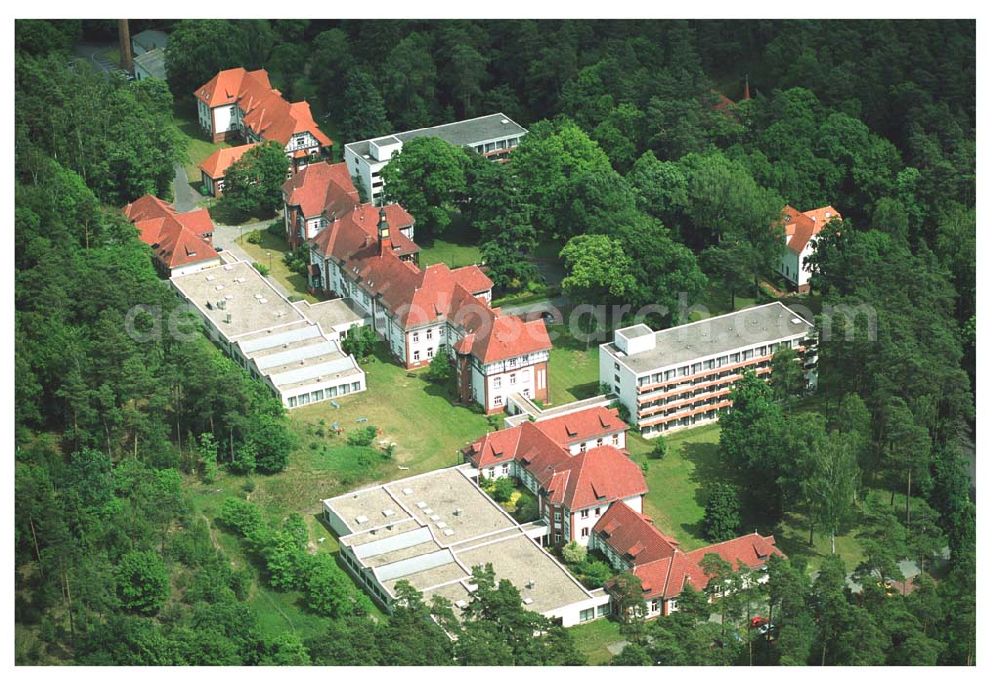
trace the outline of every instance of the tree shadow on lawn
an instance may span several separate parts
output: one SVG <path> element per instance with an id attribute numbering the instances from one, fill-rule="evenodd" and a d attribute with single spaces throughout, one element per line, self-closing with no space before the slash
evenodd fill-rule
<path id="1" fill-rule="evenodd" d="M 566 388 L 566 392 L 575 398 L 579 400 L 592 397 L 598 395 L 600 389 L 600 385 L 599 381 L 593 381 Z"/>

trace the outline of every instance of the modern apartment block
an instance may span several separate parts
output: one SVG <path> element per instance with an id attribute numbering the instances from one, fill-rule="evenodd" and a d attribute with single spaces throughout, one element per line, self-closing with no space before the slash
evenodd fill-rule
<path id="1" fill-rule="evenodd" d="M 420 137 L 436 137 L 456 145 L 468 147 L 491 159 L 505 159 L 528 131 L 502 113 L 493 114 L 432 127 L 424 128 L 346 144 L 344 150 L 344 159 L 352 176 L 363 190 L 367 199 L 372 201 L 382 193 L 383 187 L 381 171 L 394 155 L 400 151 L 405 143 L 412 139 Z"/>
<path id="2" fill-rule="evenodd" d="M 775 302 L 655 332 L 643 323 L 616 330 L 613 342 L 600 345 L 600 379 L 627 409 L 632 423 L 638 425 L 643 436 L 648 437 L 714 421 L 730 406 L 729 391 L 748 369 L 766 378 L 770 372 L 773 353 L 782 346 L 797 350 L 809 384 L 815 384 L 817 342 L 812 324 L 779 302 Z"/>

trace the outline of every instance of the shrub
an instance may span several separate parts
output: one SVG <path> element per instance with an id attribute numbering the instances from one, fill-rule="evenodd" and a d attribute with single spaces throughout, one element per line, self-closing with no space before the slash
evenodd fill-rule
<path id="1" fill-rule="evenodd" d="M 358 359 L 374 354 L 378 338 L 372 327 L 365 325 L 350 328 L 341 344 L 342 349 L 347 353 L 353 355 Z"/>
<path id="2" fill-rule="evenodd" d="M 257 464 L 255 452 L 251 444 L 242 444 L 235 452 L 234 459 L 229 465 L 230 471 L 237 474 L 247 474 L 255 470 Z"/>
<path id="3" fill-rule="evenodd" d="M 487 421 L 489 425 L 494 431 L 498 431 L 503 428 L 503 422 L 504 418 L 502 414 L 495 414 L 487 416 Z"/>
<path id="4" fill-rule="evenodd" d="M 447 353 L 439 352 L 434 355 L 429 365 L 426 375 L 427 380 L 439 384 L 449 385 L 453 383 L 454 370 L 449 360 Z"/>
<path id="5" fill-rule="evenodd" d="M 515 489 L 514 481 L 508 477 L 500 477 L 493 480 L 490 492 L 492 497 L 498 502 L 503 503 L 508 502 L 511 498 Z"/>
<path id="6" fill-rule="evenodd" d="M 249 537 L 264 527 L 264 521 L 259 509 L 253 503 L 235 498 L 227 498 L 224 502 L 219 515 L 219 521 L 225 525 L 237 531 L 244 537 Z"/>
<path id="7" fill-rule="evenodd" d="M 590 557 L 575 568 L 582 582 L 589 589 L 599 588 L 612 578 L 613 574 L 613 570 L 609 565 L 595 557 Z"/>
<path id="8" fill-rule="evenodd" d="M 563 546 L 561 552 L 562 556 L 568 565 L 577 565 L 584 561 L 587 556 L 587 552 L 586 548 L 580 545 L 575 540 Z"/>
<path id="9" fill-rule="evenodd" d="M 119 598 L 125 609 L 147 615 L 155 614 L 166 601 L 169 594 L 169 576 L 162 559 L 153 551 L 132 551 L 127 553 L 120 559 L 115 571 L 116 585 Z"/>
<path id="10" fill-rule="evenodd" d="M 354 446 L 370 446 L 377 434 L 377 427 L 369 426 L 360 427 L 353 430 L 347 435 L 347 444 Z"/>
<path id="11" fill-rule="evenodd" d="M 661 435 L 657 437 L 653 440 L 653 448 L 650 457 L 656 459 L 661 459 L 665 457 L 668 451 L 668 446 L 665 437 Z"/>
<path id="12" fill-rule="evenodd" d="M 283 220 L 277 220 L 268 225 L 267 232 L 277 237 L 282 238 L 286 238 L 286 229 Z"/>
<path id="13" fill-rule="evenodd" d="M 260 230 L 254 230 L 246 235 L 246 241 L 251 244 L 256 245 L 260 245 L 263 239 L 262 234 Z"/>
<path id="14" fill-rule="evenodd" d="M 255 261 L 252 265 L 262 276 L 267 277 L 269 274 L 269 268 L 265 265 Z"/>
<path id="15" fill-rule="evenodd" d="M 256 485 L 254 481 L 250 479 L 244 481 L 241 487 L 241 490 L 248 494 L 252 493 L 255 489 Z"/>

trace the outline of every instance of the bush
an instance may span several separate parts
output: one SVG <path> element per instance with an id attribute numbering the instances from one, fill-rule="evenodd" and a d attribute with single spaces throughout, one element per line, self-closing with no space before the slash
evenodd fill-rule
<path id="1" fill-rule="evenodd" d="M 254 481 L 250 479 L 244 481 L 241 487 L 241 490 L 248 494 L 252 493 L 255 489 L 256 485 Z"/>
<path id="2" fill-rule="evenodd" d="M 438 352 L 433 357 L 429 365 L 426 375 L 427 380 L 434 383 L 446 385 L 450 385 L 454 383 L 454 370 L 446 352 Z"/>
<path id="3" fill-rule="evenodd" d="M 286 230 L 283 220 L 276 220 L 269 225 L 266 231 L 272 235 L 283 239 L 287 237 Z"/>
<path id="4" fill-rule="evenodd" d="M 370 446 L 377 434 L 377 428 L 373 426 L 365 426 L 354 429 L 347 435 L 347 443 L 352 446 Z"/>
<path id="5" fill-rule="evenodd" d="M 562 556 L 566 563 L 572 566 L 577 565 L 584 561 L 587 556 L 587 552 L 586 548 L 580 545 L 575 540 L 563 546 L 561 552 Z"/>
<path id="6" fill-rule="evenodd" d="M 267 277 L 269 274 L 269 268 L 265 265 L 255 261 L 252 265 L 263 277 Z"/>
<path id="7" fill-rule="evenodd" d="M 218 518 L 221 523 L 237 531 L 244 537 L 249 537 L 264 527 L 264 521 L 259 509 L 253 504 L 247 501 L 232 497 L 225 500 Z"/>
<path id="8" fill-rule="evenodd" d="M 372 328 L 366 325 L 350 328 L 341 344 L 342 349 L 347 353 L 353 355 L 357 360 L 373 354 L 378 342 L 378 337 Z"/>
<path id="9" fill-rule="evenodd" d="M 653 448 L 650 457 L 656 459 L 663 459 L 666 455 L 668 451 L 668 446 L 665 437 L 661 435 L 657 437 L 653 440 Z"/>
<path id="10" fill-rule="evenodd" d="M 490 491 L 491 495 L 497 502 L 504 503 L 509 501 L 514 493 L 515 487 L 514 481 L 508 477 L 500 477 L 493 480 Z"/>
<path id="11" fill-rule="evenodd" d="M 247 234 L 245 238 L 248 243 L 255 245 L 261 245 L 263 238 L 262 234 L 260 230 L 254 230 Z"/>
<path id="12" fill-rule="evenodd" d="M 590 557 L 575 568 L 583 584 L 589 589 L 599 588 L 612 578 L 613 574 L 612 568 L 606 563 L 595 557 Z"/>
<path id="13" fill-rule="evenodd" d="M 147 615 L 155 614 L 166 601 L 170 590 L 168 573 L 162 559 L 153 551 L 131 551 L 123 556 L 119 561 L 115 571 L 117 591 L 123 607 L 128 610 Z"/>
<path id="14" fill-rule="evenodd" d="M 256 470 L 257 462 L 255 453 L 251 444 L 242 444 L 235 452 L 234 459 L 229 465 L 230 471 L 236 474 L 247 474 Z"/>

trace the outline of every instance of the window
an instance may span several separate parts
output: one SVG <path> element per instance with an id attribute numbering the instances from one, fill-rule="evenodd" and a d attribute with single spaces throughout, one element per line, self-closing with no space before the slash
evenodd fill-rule
<path id="1" fill-rule="evenodd" d="M 433 337 L 433 329 L 431 328 L 426 331 L 426 339 L 430 341 Z"/>
<path id="2" fill-rule="evenodd" d="M 351 385 L 351 390 L 354 391 L 360 391 L 360 382 L 353 382 Z"/>
<path id="3" fill-rule="evenodd" d="M 528 363 L 529 361 L 529 355 L 522 355 L 521 358 L 522 363 Z"/>
<path id="4" fill-rule="evenodd" d="M 590 510 L 589 509 L 585 509 L 581 511 L 580 518 L 584 519 L 588 518 L 590 514 Z"/>
<path id="5" fill-rule="evenodd" d="M 596 445 L 599 446 L 603 445 L 603 441 L 604 441 L 603 437 L 600 437 L 596 439 Z"/>
<path id="6" fill-rule="evenodd" d="M 601 512 L 601 508 L 600 507 L 596 507 L 598 508 L 595 508 L 595 516 L 600 516 Z"/>
<path id="7" fill-rule="evenodd" d="M 516 373 L 511 373 L 509 376 L 511 386 L 516 384 Z"/>
<path id="8" fill-rule="evenodd" d="M 620 370 L 620 367 L 618 363 L 616 361 L 614 364 L 614 368 L 616 371 Z"/>
<path id="9" fill-rule="evenodd" d="M 589 535 L 589 528 L 585 527 L 581 529 L 581 536 L 584 537 L 588 537 Z"/>
<path id="10" fill-rule="evenodd" d="M 419 361 L 420 359 L 420 351 L 418 350 L 414 350 L 413 353 L 413 360 L 415 361 Z"/>
<path id="11" fill-rule="evenodd" d="M 433 357 L 434 355 L 434 347 L 428 347 L 427 350 L 427 358 L 429 359 Z"/>
<path id="12" fill-rule="evenodd" d="M 562 537 L 561 533 L 557 533 L 555 534 L 554 535 L 555 540 L 554 542 L 559 545 L 562 541 Z"/>
<path id="13" fill-rule="evenodd" d="M 506 463 L 502 465 L 502 474 L 507 475 L 509 472 L 509 464 Z"/>
<path id="14" fill-rule="evenodd" d="M 500 395 L 495 395 L 493 399 L 493 404 L 495 407 L 503 405 L 502 404 L 503 397 Z"/>
<path id="15" fill-rule="evenodd" d="M 493 388 L 498 390 L 501 386 L 502 379 L 498 376 L 493 378 Z"/>
<path id="16" fill-rule="evenodd" d="M 419 336 L 418 332 L 413 332 L 412 336 L 412 340 L 415 342 L 418 342 L 419 340 Z"/>
<path id="17" fill-rule="evenodd" d="M 299 146 L 304 146 L 305 144 L 305 138 L 303 137 L 300 137 L 296 138 L 296 145 Z"/>
<path id="18" fill-rule="evenodd" d="M 579 614 L 579 620 L 582 622 L 589 621 L 594 619 L 594 608 L 586 608 L 588 609 L 581 610 Z"/>
<path id="19" fill-rule="evenodd" d="M 660 604 L 658 600 L 651 600 L 649 607 L 649 612 L 652 614 L 658 613 L 660 609 Z"/>

